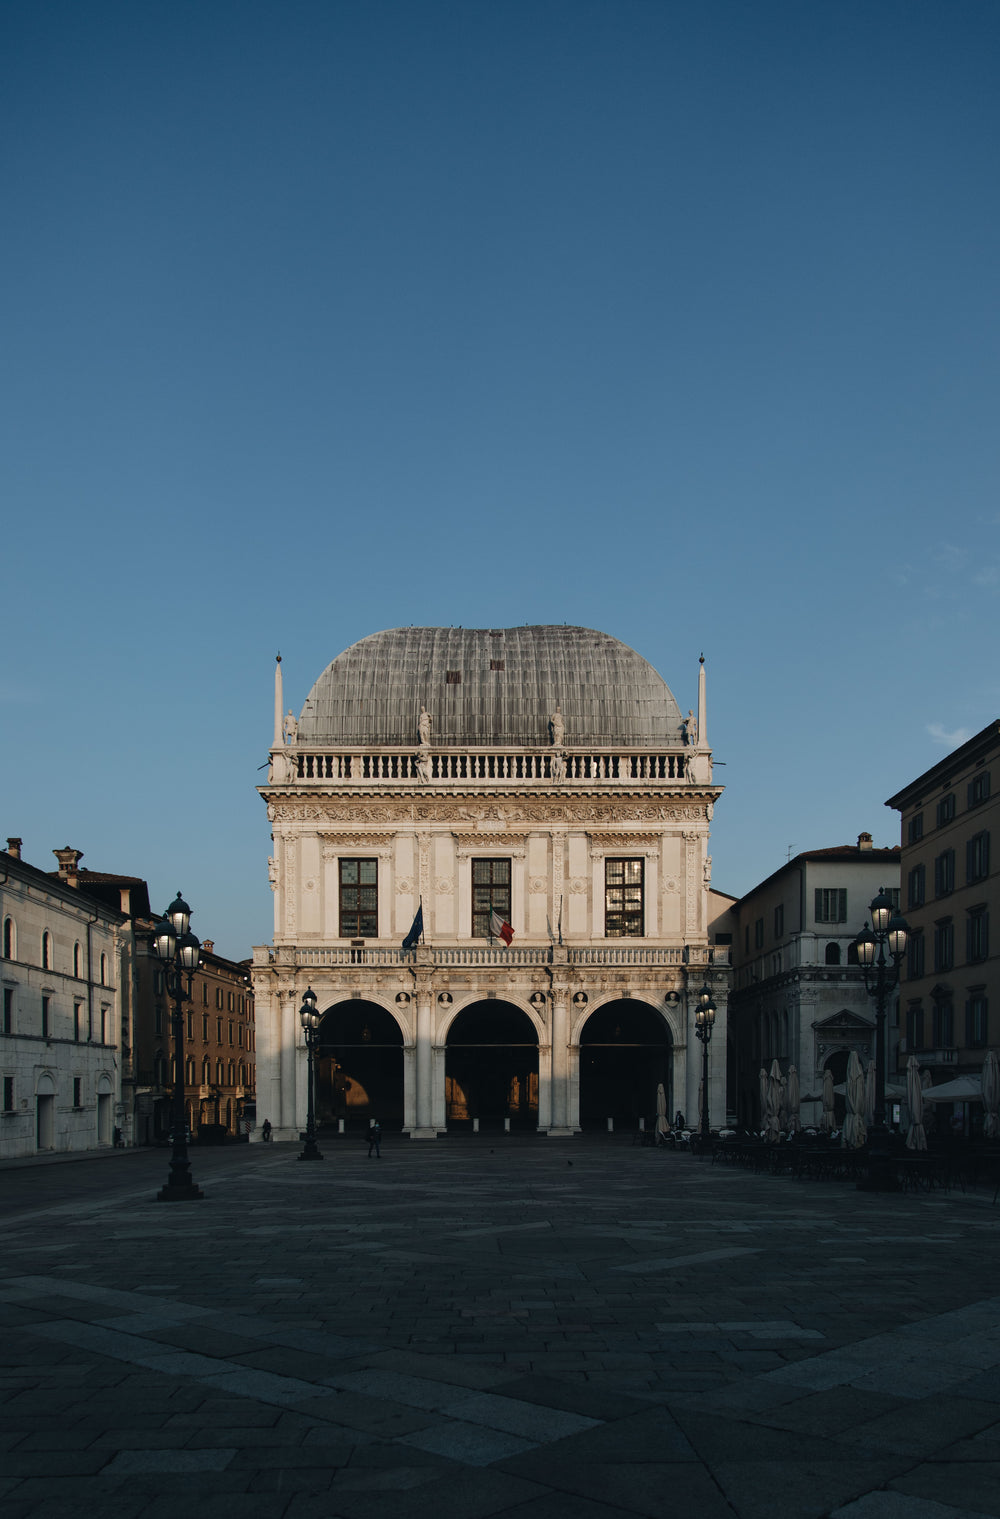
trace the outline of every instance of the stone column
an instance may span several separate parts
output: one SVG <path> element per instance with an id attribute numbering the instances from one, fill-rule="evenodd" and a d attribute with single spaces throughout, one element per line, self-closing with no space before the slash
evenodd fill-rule
<path id="1" fill-rule="evenodd" d="M 433 988 L 431 976 L 425 973 L 417 975 L 416 988 L 417 1013 L 416 1018 L 416 1041 L 414 1054 L 416 1101 L 415 1124 L 411 1131 L 411 1138 L 436 1138 L 432 1111 L 433 1093 L 434 1055 L 432 1036 L 432 996 Z"/>
<path id="2" fill-rule="evenodd" d="M 553 1075 L 552 1045 L 540 1043 L 538 1047 L 538 1093 L 537 1126 L 539 1132 L 552 1134 L 553 1095 L 554 1082 Z"/>
<path id="3" fill-rule="evenodd" d="M 570 1104 L 569 1083 L 569 992 L 566 982 L 554 981 L 552 987 L 552 1053 L 551 1060 L 552 1082 L 552 1112 L 549 1133 L 553 1135 L 565 1135 L 573 1132 L 569 1117 Z"/>

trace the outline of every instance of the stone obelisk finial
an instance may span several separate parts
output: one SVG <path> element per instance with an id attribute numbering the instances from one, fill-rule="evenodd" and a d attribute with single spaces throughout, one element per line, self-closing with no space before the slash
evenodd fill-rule
<path id="1" fill-rule="evenodd" d="M 707 749 L 707 729 L 706 725 L 707 715 L 705 657 L 701 653 L 699 664 L 698 695 L 698 747 Z"/>
<path id="2" fill-rule="evenodd" d="M 274 704 L 274 729 L 273 748 L 283 747 L 283 735 L 282 731 L 283 715 L 283 689 L 280 652 L 276 657 Z"/>

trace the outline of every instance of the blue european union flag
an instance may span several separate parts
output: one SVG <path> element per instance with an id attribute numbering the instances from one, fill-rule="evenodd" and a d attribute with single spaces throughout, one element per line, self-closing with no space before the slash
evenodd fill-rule
<path id="1" fill-rule="evenodd" d="M 410 930 L 402 944 L 403 950 L 410 950 L 415 948 L 423 933 L 422 903 L 418 908 Z"/>

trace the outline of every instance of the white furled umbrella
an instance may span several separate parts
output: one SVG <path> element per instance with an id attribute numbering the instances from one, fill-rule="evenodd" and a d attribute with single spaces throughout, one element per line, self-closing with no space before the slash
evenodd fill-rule
<path id="1" fill-rule="evenodd" d="M 910 1124 L 906 1138 L 906 1147 L 913 1150 L 927 1150 L 927 1142 L 923 1124 L 923 1090 L 916 1054 L 911 1054 L 908 1059 L 906 1072 L 907 1082 L 907 1101 L 910 1113 Z"/>
<path id="2" fill-rule="evenodd" d="M 762 1064 L 759 1073 L 760 1121 L 762 1130 L 766 1127 L 767 1105 L 768 1099 L 768 1089 L 769 1085 L 767 1072 Z"/>
<path id="3" fill-rule="evenodd" d="M 835 1127 L 834 1085 L 832 1071 L 828 1067 L 823 1072 L 822 1101 L 823 1105 L 820 1126 L 821 1130 L 825 1133 L 831 1133 Z"/>
<path id="4" fill-rule="evenodd" d="M 984 1137 L 991 1139 L 1000 1137 L 1000 1117 L 997 1112 L 1000 1108 L 1000 1062 L 995 1051 L 990 1049 L 984 1061 L 981 1080 L 985 1113 L 984 1120 Z"/>
<path id="5" fill-rule="evenodd" d="M 788 1120 L 788 1126 L 791 1132 L 795 1133 L 800 1131 L 802 1126 L 800 1115 L 800 1084 L 796 1066 L 792 1064 L 789 1068 L 787 1090 Z"/>
<path id="6" fill-rule="evenodd" d="M 868 1065 L 865 1075 L 864 1108 L 864 1117 L 867 1128 L 872 1127 L 874 1123 L 876 1099 L 876 1073 L 874 1059 Z"/>
<path id="7" fill-rule="evenodd" d="M 852 1050 L 849 1057 L 846 1086 L 846 1114 L 843 1138 L 844 1147 L 859 1148 L 864 1145 L 866 1138 L 866 1130 L 863 1116 L 865 1081 L 863 1066 L 856 1051 Z"/>
<path id="8" fill-rule="evenodd" d="M 772 1062 L 768 1080 L 766 1137 L 768 1143 L 777 1143 L 780 1135 L 780 1116 L 782 1077 L 779 1061 L 775 1058 Z"/>
<path id="9" fill-rule="evenodd" d="M 665 1139 L 668 1132 L 667 1113 L 667 1104 L 664 1085 L 661 1081 L 657 1087 L 656 1102 L 656 1124 L 655 1128 L 657 1140 Z"/>

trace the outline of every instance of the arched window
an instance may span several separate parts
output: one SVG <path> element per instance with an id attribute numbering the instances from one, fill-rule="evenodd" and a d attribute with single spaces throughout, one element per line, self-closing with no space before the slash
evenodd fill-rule
<path id="1" fill-rule="evenodd" d="M 230 1061 L 228 1065 L 228 1085 L 232 1088 L 235 1084 L 235 1067 L 234 1062 Z"/>
<path id="2" fill-rule="evenodd" d="M 3 959 L 16 959 L 16 928 L 12 917 L 6 916 L 3 921 Z"/>
<path id="3" fill-rule="evenodd" d="M 100 959 L 100 983 L 103 987 L 108 984 L 107 979 L 107 958 L 106 954 L 102 953 Z"/>
<path id="4" fill-rule="evenodd" d="M 828 965 L 841 965 L 841 948 L 838 942 L 828 942 L 825 951 L 825 963 Z"/>
<path id="5" fill-rule="evenodd" d="M 219 1086 L 224 1085 L 224 1066 L 222 1060 L 218 1060 L 216 1067 L 216 1081 Z"/>
<path id="6" fill-rule="evenodd" d="M 51 936 L 48 931 L 44 931 L 42 935 L 41 954 L 41 963 L 43 969 L 51 969 Z"/>
<path id="7" fill-rule="evenodd" d="M 73 974 L 75 978 L 80 978 L 81 954 L 81 946 L 79 942 L 74 943 L 73 958 Z"/>
<path id="8" fill-rule="evenodd" d="M 245 1076 L 245 1069 L 244 1065 L 241 1061 L 238 1068 L 238 1083 L 241 1087 L 246 1085 Z"/>
<path id="9" fill-rule="evenodd" d="M 848 945 L 847 962 L 848 965 L 856 965 L 859 963 L 856 942 L 852 940 Z"/>
<path id="10" fill-rule="evenodd" d="M 162 1052 L 157 1052 L 154 1058 L 154 1084 L 158 1087 L 165 1087 L 167 1080 L 167 1063 L 166 1058 Z"/>
<path id="11" fill-rule="evenodd" d="M 195 1063 L 193 1059 L 186 1060 L 186 1083 L 193 1086 L 195 1079 Z"/>
<path id="12" fill-rule="evenodd" d="M 202 1085 L 208 1085 L 211 1081 L 211 1062 L 207 1057 L 203 1060 L 202 1071 Z"/>

